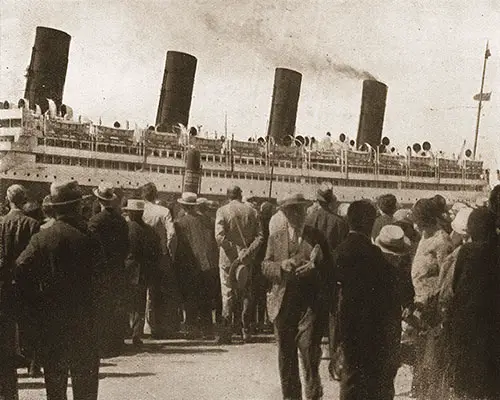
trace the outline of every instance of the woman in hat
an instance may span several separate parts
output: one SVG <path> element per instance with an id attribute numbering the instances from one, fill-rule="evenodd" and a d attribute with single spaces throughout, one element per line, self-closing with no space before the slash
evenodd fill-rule
<path id="1" fill-rule="evenodd" d="M 413 262 L 411 272 L 415 295 L 414 299 L 416 311 L 415 315 L 422 326 L 427 327 L 421 333 L 417 347 L 417 358 L 414 372 L 413 387 L 414 394 L 420 399 L 439 399 L 439 386 L 441 379 L 439 354 L 440 328 L 440 321 L 437 301 L 439 292 L 439 275 L 446 257 L 452 252 L 453 246 L 448 233 L 442 229 L 440 222 L 442 211 L 442 204 L 438 204 L 437 199 L 419 199 L 413 207 L 413 217 L 418 230 L 421 236 Z"/>

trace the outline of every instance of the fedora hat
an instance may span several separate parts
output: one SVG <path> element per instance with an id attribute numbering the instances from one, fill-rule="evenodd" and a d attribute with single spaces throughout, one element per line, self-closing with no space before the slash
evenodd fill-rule
<path id="1" fill-rule="evenodd" d="M 79 185 L 77 181 L 71 181 L 67 182 L 53 182 L 50 187 L 50 199 L 49 197 L 44 205 L 51 206 L 58 206 L 65 205 L 77 202 L 82 200 L 82 196 Z"/>
<path id="2" fill-rule="evenodd" d="M 127 202 L 126 207 L 123 208 L 123 210 L 128 211 L 144 211 L 145 204 L 143 200 L 132 199 L 128 199 Z"/>
<path id="3" fill-rule="evenodd" d="M 241 291 L 245 289 L 247 285 L 249 277 L 249 269 L 246 265 L 242 264 L 236 260 L 235 260 L 230 268 L 229 274 L 229 278 L 231 285 Z"/>
<path id="4" fill-rule="evenodd" d="M 111 183 L 105 182 L 101 182 L 98 187 L 93 190 L 94 195 L 99 199 L 103 201 L 112 201 L 116 199 L 117 197 L 115 193 L 114 192 L 114 188 Z"/>
<path id="5" fill-rule="evenodd" d="M 309 204 L 309 200 L 306 199 L 303 194 L 299 193 L 295 193 L 297 194 L 292 194 L 285 197 L 278 202 L 279 207 L 282 208 L 299 205 L 305 206 Z"/>
<path id="6" fill-rule="evenodd" d="M 409 238 L 405 236 L 404 231 L 399 226 L 391 225 L 385 225 L 381 230 L 379 234 L 375 240 L 375 244 L 380 247 L 383 252 L 394 254 L 403 254 L 409 251 L 411 244 Z"/>
<path id="7" fill-rule="evenodd" d="M 192 192 L 186 192 L 182 193 L 181 198 L 177 199 L 177 202 L 183 205 L 187 205 L 194 206 L 198 204 L 197 199 L 197 194 Z"/>

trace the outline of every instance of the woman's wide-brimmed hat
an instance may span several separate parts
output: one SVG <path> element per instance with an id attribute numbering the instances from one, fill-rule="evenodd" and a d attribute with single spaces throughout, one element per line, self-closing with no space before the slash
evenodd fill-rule
<path id="1" fill-rule="evenodd" d="M 50 197 L 44 200 L 46 206 L 60 206 L 74 203 L 78 202 L 82 200 L 82 194 L 79 185 L 77 181 L 67 181 L 65 182 L 53 182 L 50 187 Z"/>
<path id="2" fill-rule="evenodd" d="M 191 206 L 195 206 L 199 204 L 197 201 L 197 194 L 195 193 L 189 192 L 186 192 L 182 193 L 181 198 L 177 199 L 177 201 L 179 204 Z"/>
<path id="3" fill-rule="evenodd" d="M 114 189 L 113 185 L 107 182 L 101 182 L 98 187 L 93 190 L 94 195 L 100 200 L 107 202 L 114 201 L 117 197 L 115 193 L 114 194 Z"/>
<path id="4" fill-rule="evenodd" d="M 128 199 L 127 202 L 126 206 L 122 209 L 124 210 L 127 211 L 144 211 L 145 206 L 145 202 L 142 200 L 132 199 Z"/>
<path id="5" fill-rule="evenodd" d="M 278 202 L 278 206 L 281 208 L 300 205 L 305 206 L 307 205 L 311 202 L 305 198 L 303 194 L 299 193 L 289 195 L 285 197 Z"/>
<path id="6" fill-rule="evenodd" d="M 406 237 L 403 230 L 399 226 L 393 225 L 385 225 L 381 230 L 379 234 L 375 240 L 375 244 L 380 247 L 383 252 L 394 254 L 404 254 L 408 252 L 411 246 L 411 243 L 408 237 Z"/>

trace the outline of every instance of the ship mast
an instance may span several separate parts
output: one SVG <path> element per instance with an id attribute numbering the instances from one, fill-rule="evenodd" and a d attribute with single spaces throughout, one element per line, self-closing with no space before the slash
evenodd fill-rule
<path id="1" fill-rule="evenodd" d="M 483 66 L 481 84 L 479 96 L 479 100 L 477 118 L 476 124 L 475 137 L 473 151 L 473 159 L 476 160 L 476 155 L 477 145 L 479 133 L 480 119 L 482 106 L 483 96 L 484 84 L 486 68 L 487 60 L 491 54 L 489 48 L 489 44 L 487 40 Z"/>

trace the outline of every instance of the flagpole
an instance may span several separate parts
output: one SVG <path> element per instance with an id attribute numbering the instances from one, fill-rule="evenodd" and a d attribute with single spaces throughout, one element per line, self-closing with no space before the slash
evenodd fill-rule
<path id="1" fill-rule="evenodd" d="M 480 122 L 480 118 L 482 106 L 482 101 L 484 85 L 486 66 L 487 60 L 489 56 L 489 49 L 488 42 L 487 40 L 484 58 L 481 85 L 479 97 L 478 111 L 477 116 L 475 135 L 473 151 L 473 158 L 475 161 L 476 157 L 476 154 Z"/>

